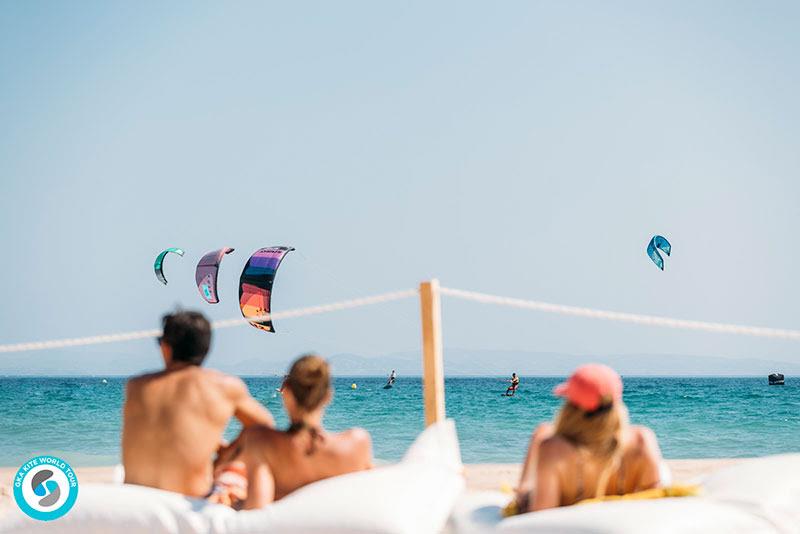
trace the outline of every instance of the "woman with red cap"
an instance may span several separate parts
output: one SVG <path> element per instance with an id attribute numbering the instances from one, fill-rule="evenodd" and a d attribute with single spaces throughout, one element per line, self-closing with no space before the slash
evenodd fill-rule
<path id="1" fill-rule="evenodd" d="M 517 511 L 521 513 L 573 504 L 588 498 L 625 494 L 657 487 L 662 484 L 660 468 L 663 461 L 655 435 L 648 427 L 629 425 L 627 409 L 622 400 L 622 380 L 615 371 L 604 365 L 590 364 L 579 367 L 568 380 L 555 388 L 553 393 L 566 399 L 553 424 L 547 423 L 540 425 L 533 433 L 517 492 Z"/>

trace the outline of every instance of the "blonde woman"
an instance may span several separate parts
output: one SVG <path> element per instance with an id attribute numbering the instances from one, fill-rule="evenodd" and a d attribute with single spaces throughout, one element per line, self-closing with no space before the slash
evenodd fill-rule
<path id="1" fill-rule="evenodd" d="M 622 400 L 623 381 L 615 371 L 605 365 L 589 364 L 578 368 L 568 380 L 555 388 L 554 393 L 566 399 L 554 423 L 543 424 L 534 430 L 518 488 L 516 509 L 520 513 L 574 504 L 588 498 L 624 494 L 658 487 L 662 484 L 660 468 L 663 461 L 655 435 L 649 428 L 629 425 L 627 409 Z"/>

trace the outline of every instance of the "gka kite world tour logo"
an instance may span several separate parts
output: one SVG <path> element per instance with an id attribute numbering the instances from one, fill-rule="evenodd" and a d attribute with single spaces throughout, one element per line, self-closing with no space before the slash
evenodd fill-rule
<path id="1" fill-rule="evenodd" d="M 70 465 L 61 459 L 56 457 L 46 455 L 34 457 L 20 467 L 14 478 L 14 497 L 19 508 L 29 516 L 35 519 L 45 521 L 53 520 L 63 516 L 74 506 L 78 493 L 78 480 Z"/>

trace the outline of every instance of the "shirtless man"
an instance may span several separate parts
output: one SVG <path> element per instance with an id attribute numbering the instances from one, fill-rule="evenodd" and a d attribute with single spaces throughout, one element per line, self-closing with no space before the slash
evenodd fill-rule
<path id="1" fill-rule="evenodd" d="M 512 373 L 512 379 L 508 380 L 511 384 L 507 389 L 505 396 L 513 396 L 518 388 L 521 380 L 517 377 L 516 372 Z"/>
<path id="2" fill-rule="evenodd" d="M 202 314 L 195 312 L 179 312 L 163 318 L 163 335 L 158 341 L 165 364 L 165 370 L 132 378 L 127 384 L 122 435 L 122 458 L 125 470 L 125 483 L 149 486 L 197 497 L 208 496 L 212 486 L 212 460 L 222 441 L 223 433 L 231 417 L 237 417 L 246 428 L 255 425 L 273 426 L 272 415 L 251 396 L 242 380 L 216 371 L 200 367 L 209 349 L 211 334 L 210 325 Z"/>
<path id="3" fill-rule="evenodd" d="M 289 430 L 281 431 L 263 426 L 246 429 L 237 441 L 241 444 L 242 453 L 238 460 L 245 464 L 249 486 L 244 508 L 249 509 L 260 508 L 312 482 L 372 467 L 372 451 L 370 435 L 364 430 L 356 428 L 335 434 L 326 432 L 321 425 L 325 408 L 331 399 L 330 374 L 327 362 L 319 356 L 310 355 L 301 357 L 293 365 L 284 383 L 283 401 L 291 423 Z"/>

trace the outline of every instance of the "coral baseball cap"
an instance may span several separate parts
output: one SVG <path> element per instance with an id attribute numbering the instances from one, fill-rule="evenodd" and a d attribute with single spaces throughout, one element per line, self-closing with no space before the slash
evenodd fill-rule
<path id="1" fill-rule="evenodd" d="M 585 411 L 590 412 L 614 401 L 620 400 L 622 396 L 623 386 L 621 378 L 614 370 L 607 366 L 599 364 L 588 364 L 580 367 L 571 375 L 567 381 L 560 384 L 554 388 L 553 393 L 558 396 L 564 397 L 571 403 Z"/>

